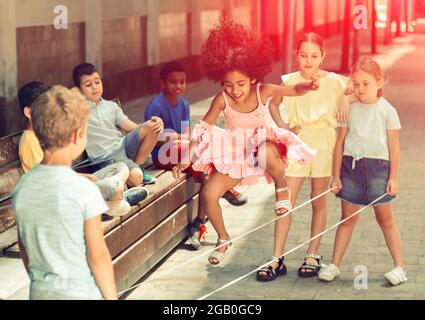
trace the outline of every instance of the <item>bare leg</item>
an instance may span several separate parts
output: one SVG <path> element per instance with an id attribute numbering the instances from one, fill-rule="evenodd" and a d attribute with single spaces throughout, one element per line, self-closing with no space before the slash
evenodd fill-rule
<path id="1" fill-rule="evenodd" d="M 335 237 L 332 262 L 338 267 L 340 267 L 341 261 L 351 239 L 352 233 L 356 224 L 359 220 L 359 214 L 349 219 L 345 222 L 338 226 Z M 341 201 L 341 207 L 342 213 L 341 220 L 345 219 L 357 211 L 361 209 L 361 206 L 350 204 L 344 201 Z"/>
<path id="2" fill-rule="evenodd" d="M 287 240 L 292 218 L 291 214 L 287 216 L 279 219 L 275 221 L 274 241 L 273 256 L 280 257 L 284 252 L 285 245 Z M 298 193 L 304 181 L 305 177 L 286 177 L 286 182 L 288 187 L 291 191 L 291 200 L 292 206 L 295 206 Z M 273 268 L 278 268 L 278 262 L 274 262 L 271 264 Z M 265 272 L 260 272 L 261 275 L 266 275 Z"/>
<path id="3" fill-rule="evenodd" d="M 234 179 L 226 175 L 220 173 L 216 173 L 211 176 L 206 184 L 202 189 L 201 194 L 201 200 L 204 207 L 204 211 L 207 215 L 210 221 L 218 235 L 218 238 L 222 240 L 227 240 L 230 238 L 225 228 L 225 227 L 222 215 L 222 210 L 219 204 L 219 200 L 224 192 L 229 189 L 237 185 L 241 181 L 238 179 Z M 228 247 L 224 246 L 216 250 L 218 252 L 225 252 Z M 215 258 L 211 258 L 210 261 L 211 263 L 215 264 L 219 262 Z"/>
<path id="4" fill-rule="evenodd" d="M 311 233 L 311 237 L 313 237 L 325 230 L 327 221 L 327 199 L 326 195 L 317 199 L 312 202 L 312 212 Z M 311 199 L 329 189 L 330 177 L 324 177 L 322 178 L 311 178 Z M 322 237 L 318 237 L 310 242 L 308 252 L 311 253 L 317 254 L 319 248 L 320 242 Z M 313 258 L 308 258 L 306 262 L 313 265 L 317 265 L 317 261 Z M 313 270 L 309 269 L 302 269 L 301 272 L 313 272 Z"/>
<path id="5" fill-rule="evenodd" d="M 137 168 L 133 168 L 130 172 L 129 177 L 127 180 L 127 184 L 129 187 L 133 187 L 140 186 L 143 182 L 143 173 L 141 169 L 136 167 Z"/>
<path id="6" fill-rule="evenodd" d="M 144 163 L 151 152 L 156 145 L 158 141 L 159 134 L 153 131 L 148 125 L 144 124 L 142 124 L 139 131 L 139 140 L 141 141 L 137 152 L 134 161 L 139 165 Z"/>
<path id="7" fill-rule="evenodd" d="M 202 197 L 200 195 L 198 203 L 198 211 L 197 216 L 200 220 L 205 221 L 206 217 L 205 208 L 202 201 Z M 201 179 L 201 188 L 200 193 L 202 193 L 202 189 L 203 189 L 207 182 L 206 176 L 202 174 Z"/>
<path id="8" fill-rule="evenodd" d="M 286 217 L 278 220 L 275 223 L 275 241 L 273 255 L 275 256 L 279 256 L 283 254 L 285 245 L 289 231 L 290 226 L 292 218 L 292 213 Z M 291 202 L 293 207 L 295 206 L 299 191 L 300 190 L 305 179 L 304 177 L 286 177 L 286 180 L 288 187 L 291 191 Z M 281 235 L 281 234 L 285 235 L 283 241 L 280 241 L 276 235 Z"/>
<path id="9" fill-rule="evenodd" d="M 403 258 L 403 250 L 402 243 L 399 230 L 394 220 L 393 213 L 393 209 L 390 203 L 374 206 L 375 216 L 378 224 L 383 232 L 386 243 L 394 262 L 394 267 L 400 266 L 405 269 Z"/>

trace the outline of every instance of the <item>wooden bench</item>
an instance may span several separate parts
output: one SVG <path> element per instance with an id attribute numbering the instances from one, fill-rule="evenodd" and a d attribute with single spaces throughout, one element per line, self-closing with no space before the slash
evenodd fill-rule
<path id="1" fill-rule="evenodd" d="M 145 168 L 159 180 L 155 184 L 146 186 L 150 193 L 149 197 L 132 208 L 128 214 L 122 217 L 115 217 L 111 220 L 103 222 L 105 239 L 112 257 L 117 285 L 119 292 L 133 285 L 160 261 L 182 241 L 188 236 L 188 225 L 196 218 L 199 191 L 200 185 L 196 184 L 191 176 L 183 176 L 180 180 L 175 180 L 170 171 L 158 170 L 151 164 Z M 2 242 L 2 235 L 8 235 L 3 237 L 3 247 L 0 253 L 7 256 L 19 256 L 19 250 L 17 244 L 17 234 L 13 212 L 9 195 L 23 173 L 18 156 L 18 148 L 21 132 L 0 139 L 0 246 Z M 85 159 L 79 158 L 80 163 Z"/>

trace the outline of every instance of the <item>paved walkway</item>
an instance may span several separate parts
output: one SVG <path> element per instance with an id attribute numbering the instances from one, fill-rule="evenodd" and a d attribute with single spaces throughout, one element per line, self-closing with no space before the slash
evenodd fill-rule
<path id="1" fill-rule="evenodd" d="M 387 76 L 389 83 L 386 88 L 386 98 L 397 108 L 403 128 L 401 132 L 401 169 L 399 181 L 400 193 L 399 199 L 394 202 L 396 220 L 401 230 L 409 281 L 399 287 L 389 287 L 382 275 L 392 268 L 392 260 L 389 254 L 382 234 L 375 221 L 372 208 L 363 212 L 360 223 L 356 229 L 342 265 L 342 276 L 332 283 L 323 283 L 315 279 L 302 279 L 297 277 L 296 272 L 303 259 L 306 248 L 302 248 L 287 256 L 288 275 L 269 283 L 258 283 L 253 276 L 249 276 L 236 284 L 214 295 L 209 299 L 425 299 L 425 199 L 425 164 L 422 158 L 425 151 L 425 146 L 421 140 L 425 135 L 425 110 L 423 104 L 425 100 L 425 65 L 422 60 L 425 55 L 425 35 L 413 35 L 407 38 L 395 40 L 392 46 L 387 48 L 375 58 L 387 69 Z M 127 296 L 127 299 L 196 299 L 253 270 L 271 254 L 273 235 L 273 223 L 251 234 L 234 243 L 226 257 L 225 262 L 219 267 L 211 267 L 205 256 L 186 266 L 169 274 L 160 277 L 162 271 L 170 269 L 187 260 L 212 248 L 216 240 L 216 235 L 211 225 L 207 224 L 208 230 L 206 245 L 199 251 L 191 251 L 186 245 L 182 245 L 176 250 L 154 271 L 149 274 L 142 285 Z M 263 182 L 258 185 L 244 188 L 250 202 L 245 206 L 237 208 L 231 206 L 221 199 L 225 221 L 231 236 L 235 237 L 273 218 L 274 187 Z M 308 205 L 294 213 L 293 222 L 286 248 L 288 250 L 310 238 L 310 223 L 311 211 Z M 354 288 L 354 281 L 357 275 L 354 271 L 357 265 L 368 267 L 368 289 L 358 290 Z M 328 263 L 331 256 L 335 229 L 325 235 L 322 241 L 320 252 L 324 257 L 324 262 Z M 338 223 L 340 216 L 340 203 L 330 194 L 328 226 Z M 305 183 L 299 197 L 298 204 L 308 200 L 309 184 Z"/>

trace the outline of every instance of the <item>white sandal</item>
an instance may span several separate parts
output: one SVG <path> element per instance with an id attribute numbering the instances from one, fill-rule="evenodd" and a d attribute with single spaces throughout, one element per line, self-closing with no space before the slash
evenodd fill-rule
<path id="1" fill-rule="evenodd" d="M 403 268 L 399 266 L 393 269 L 389 272 L 387 272 L 384 276 L 391 284 L 395 286 L 407 281 L 406 272 Z"/>
<path id="2" fill-rule="evenodd" d="M 232 243 L 230 242 L 230 243 L 226 245 L 226 250 L 223 252 L 214 251 L 209 254 L 208 259 L 209 263 L 214 266 L 219 264 L 222 263 Z M 216 247 L 221 245 L 231 240 L 230 239 L 226 240 L 218 239 L 217 242 Z M 211 261 L 211 259 L 215 259 L 217 262 L 215 263 Z"/>
<path id="3" fill-rule="evenodd" d="M 284 200 L 276 201 L 275 204 L 275 208 L 274 213 L 276 217 L 279 217 L 288 212 L 292 210 L 291 199 L 291 192 L 289 188 L 287 187 L 283 187 L 285 188 L 280 188 L 275 190 L 276 193 L 280 192 L 287 191 L 288 195 L 288 199 Z M 280 214 L 278 214 L 276 212 L 277 210 L 283 208 L 287 210 Z"/>

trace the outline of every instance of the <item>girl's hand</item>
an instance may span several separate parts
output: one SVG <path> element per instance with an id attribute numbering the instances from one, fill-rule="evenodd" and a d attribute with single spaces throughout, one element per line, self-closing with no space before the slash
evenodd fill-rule
<path id="1" fill-rule="evenodd" d="M 188 164 L 179 163 L 179 164 L 172 168 L 172 173 L 174 178 L 176 179 L 180 179 L 181 175 L 182 172 L 187 169 L 190 165 L 190 163 Z"/>
<path id="2" fill-rule="evenodd" d="M 336 116 L 338 122 L 342 123 L 346 123 L 348 121 L 349 115 L 349 109 L 350 105 L 347 97 L 343 97 L 340 104 L 339 104 Z"/>
<path id="3" fill-rule="evenodd" d="M 394 196 L 398 193 L 398 185 L 397 180 L 393 179 L 389 179 L 387 184 L 386 191 L 389 195 Z"/>
<path id="4" fill-rule="evenodd" d="M 316 73 L 312 75 L 312 81 L 310 83 L 310 90 L 318 90 L 320 86 L 319 77 L 320 76 Z"/>
<path id="5" fill-rule="evenodd" d="M 342 188 L 342 183 L 340 177 L 333 177 L 331 183 L 331 188 L 333 193 L 338 193 Z"/>
<path id="6" fill-rule="evenodd" d="M 291 131 L 295 134 L 298 135 L 301 130 L 301 126 L 297 125 L 289 129 Z"/>

